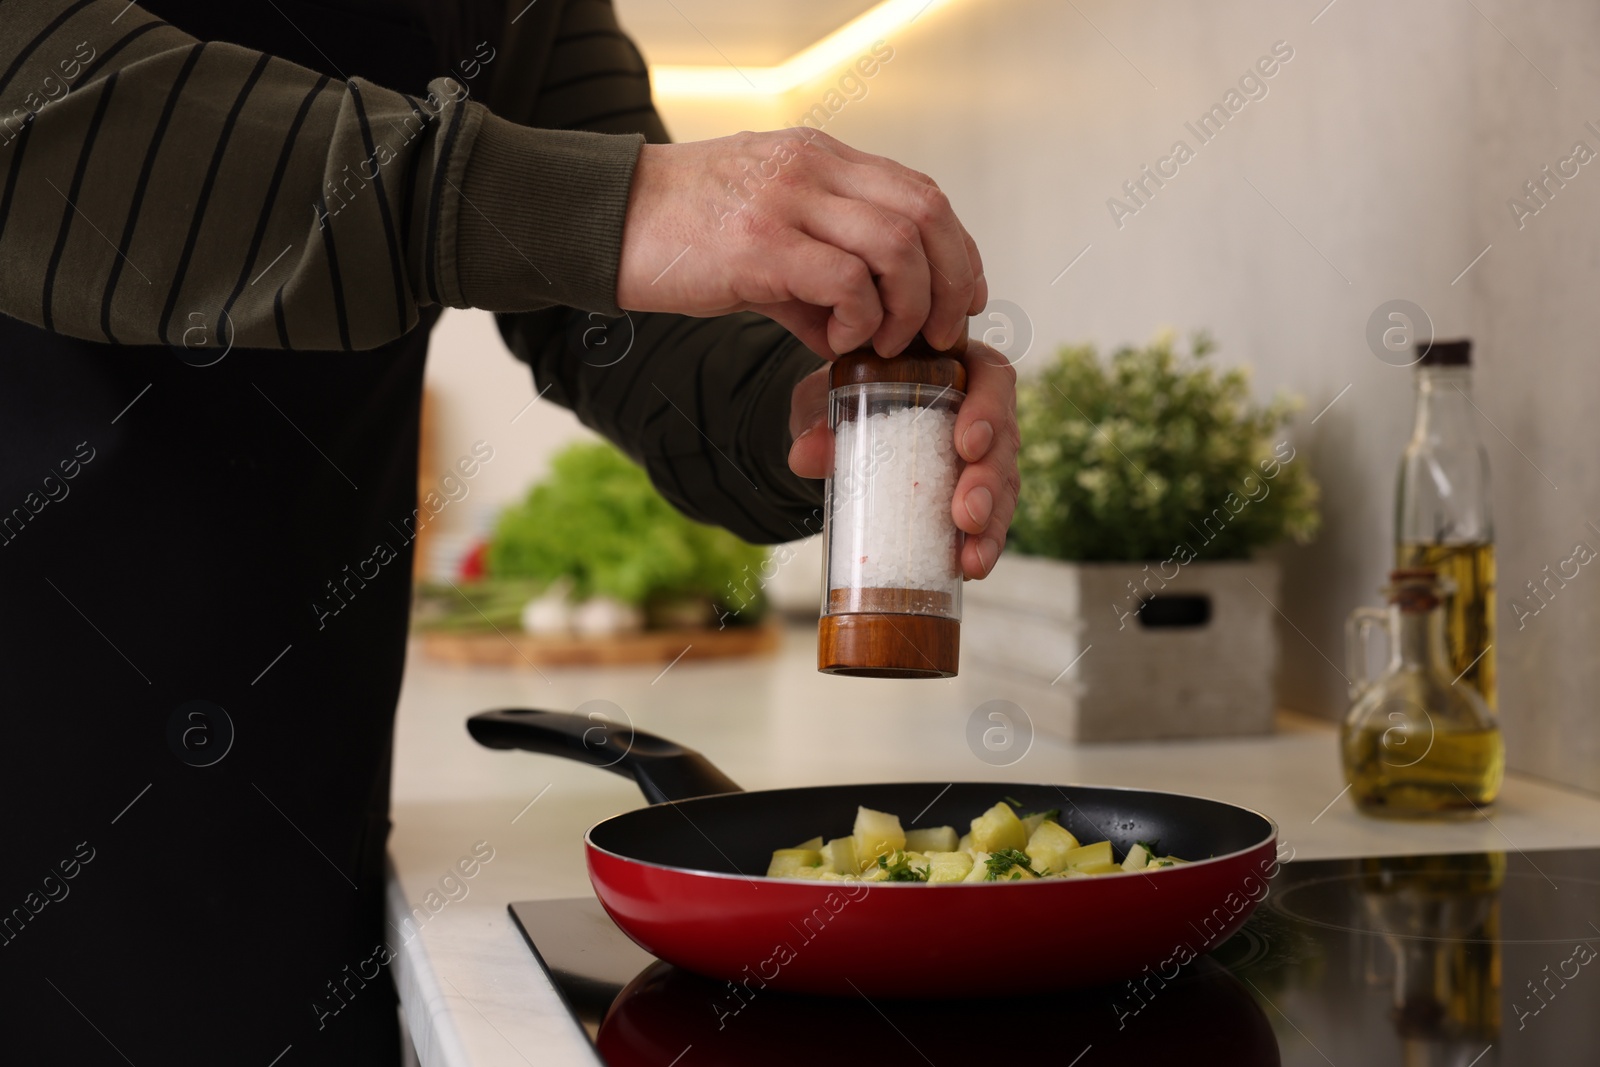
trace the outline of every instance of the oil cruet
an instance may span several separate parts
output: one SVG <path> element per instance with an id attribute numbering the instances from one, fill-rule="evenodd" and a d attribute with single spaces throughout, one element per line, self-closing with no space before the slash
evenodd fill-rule
<path id="1" fill-rule="evenodd" d="M 1497 722 L 1478 691 L 1451 676 L 1445 644 L 1445 590 L 1433 569 L 1395 569 L 1385 590 L 1388 609 L 1358 608 L 1348 620 L 1346 638 L 1352 704 L 1342 725 L 1341 746 L 1344 774 L 1358 809 L 1367 814 L 1400 818 L 1469 818 L 1483 813 L 1496 801 L 1504 776 L 1504 748 Z M 1370 632 L 1376 627 L 1386 627 L 1390 652 L 1388 666 L 1377 679 L 1370 678 L 1367 649 Z"/>

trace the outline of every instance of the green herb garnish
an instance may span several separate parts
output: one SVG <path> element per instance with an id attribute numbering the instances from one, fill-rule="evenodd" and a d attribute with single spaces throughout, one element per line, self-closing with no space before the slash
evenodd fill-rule
<path id="1" fill-rule="evenodd" d="M 898 850 L 891 855 L 880 855 L 877 859 L 878 867 L 887 872 L 887 881 L 896 882 L 926 882 L 929 878 L 929 868 L 919 868 L 912 865 L 904 851 Z"/>
<path id="2" fill-rule="evenodd" d="M 1159 839 L 1149 841 L 1136 841 L 1135 844 L 1143 847 L 1150 858 L 1159 855 Z"/>
<path id="3" fill-rule="evenodd" d="M 1019 819 L 1028 819 L 1042 814 L 1047 821 L 1059 821 L 1060 808 L 1041 811 L 1022 813 L 1023 804 L 1021 801 L 1011 797 L 1003 797 L 1004 802 L 1015 808 Z"/>
<path id="4" fill-rule="evenodd" d="M 1021 850 L 1011 849 L 992 853 L 985 862 L 987 870 L 985 881 L 995 881 L 1008 872 L 1012 872 L 1012 876 L 1009 880 L 1020 880 L 1021 874 L 1014 871 L 1019 868 L 1037 877 L 1041 876 L 1040 872 L 1033 868 L 1029 857 Z"/>

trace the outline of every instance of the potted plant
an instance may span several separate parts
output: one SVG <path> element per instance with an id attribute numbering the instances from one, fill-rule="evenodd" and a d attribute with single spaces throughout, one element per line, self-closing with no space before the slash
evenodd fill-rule
<path id="1" fill-rule="evenodd" d="M 1007 553 L 988 580 L 967 586 L 963 629 L 968 663 L 1007 672 L 1047 691 L 1040 727 L 1077 740 L 1112 740 L 1254 733 L 1270 731 L 1275 701 L 1277 565 L 1255 552 L 1285 539 L 1308 541 L 1318 527 L 1317 484 L 1284 430 L 1298 402 L 1282 396 L 1263 406 L 1251 402 L 1247 371 L 1215 369 L 1208 360 L 1214 344 L 1202 333 L 1180 354 L 1169 332 L 1143 347 L 1124 347 L 1103 362 L 1089 345 L 1065 346 L 1041 373 L 1019 385 L 1021 491 Z"/>

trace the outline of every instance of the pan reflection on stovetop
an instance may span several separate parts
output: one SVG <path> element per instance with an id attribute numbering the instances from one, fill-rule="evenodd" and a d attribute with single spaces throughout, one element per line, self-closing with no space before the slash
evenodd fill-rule
<path id="1" fill-rule="evenodd" d="M 1240 932 L 1205 958 L 1161 974 L 1153 969 L 1128 982 L 1048 996 L 958 1001 L 891 1001 L 861 997 L 801 997 L 701 978 L 655 960 L 620 933 L 592 899 L 515 903 L 511 913 L 608 1066 L 715 1067 L 756 1063 L 778 1065 L 870 1057 L 875 1063 L 961 1065 L 1001 1058 L 1090 1067 L 1135 1055 L 1178 1054 L 1189 1064 L 1358 1064 L 1364 1067 L 1516 1067 L 1600 1063 L 1600 967 L 1590 965 L 1600 947 L 1600 849 L 1508 855 L 1496 853 L 1288 863 L 1264 903 Z M 997 915 L 994 954 L 969 966 L 996 970 L 1030 945 L 1027 929 L 1008 929 Z"/>

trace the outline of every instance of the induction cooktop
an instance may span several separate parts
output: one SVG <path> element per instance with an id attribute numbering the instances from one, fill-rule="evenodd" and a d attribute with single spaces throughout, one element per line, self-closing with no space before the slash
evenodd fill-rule
<path id="1" fill-rule="evenodd" d="M 1600 849 L 1525 853 L 1479 853 L 1286 863 L 1248 924 L 1207 958 L 1114 985 L 1038 997 L 930 1002 L 798 997 L 701 978 L 655 959 L 624 937 L 592 898 L 515 903 L 509 908 L 535 954 L 608 1067 L 705 1067 L 847 1063 L 951 1067 L 993 1063 L 1077 1067 L 1159 1061 L 1198 1064 L 1364 1067 L 1544 1067 L 1600 1064 Z M 1008 957 L 1031 951 L 1027 928 L 998 933 L 992 952 L 969 965 L 1003 972 Z M 1062 915 L 1060 922 L 1093 922 L 1093 916 Z"/>

